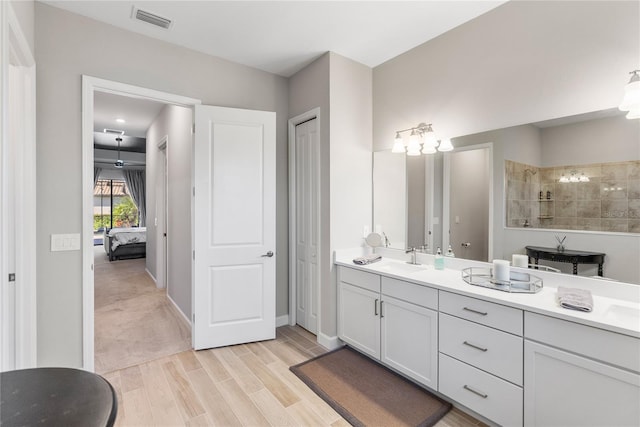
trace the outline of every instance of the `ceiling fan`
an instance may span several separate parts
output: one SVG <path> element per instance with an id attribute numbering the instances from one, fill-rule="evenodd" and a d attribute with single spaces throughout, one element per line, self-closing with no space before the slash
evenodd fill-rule
<path id="1" fill-rule="evenodd" d="M 120 159 L 120 144 L 122 140 L 122 138 L 123 137 L 119 136 L 115 138 L 118 144 L 117 155 L 117 159 L 115 163 L 114 162 L 114 167 L 120 169 L 124 167 L 125 165 L 124 161 Z"/>

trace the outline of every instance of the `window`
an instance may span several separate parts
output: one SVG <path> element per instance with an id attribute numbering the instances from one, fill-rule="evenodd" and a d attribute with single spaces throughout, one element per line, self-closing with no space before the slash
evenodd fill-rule
<path id="1" fill-rule="evenodd" d="M 139 225 L 139 220 L 138 209 L 129 194 L 128 189 L 124 180 L 98 180 L 94 188 L 94 232 L 102 232 L 105 228 L 136 227 Z"/>

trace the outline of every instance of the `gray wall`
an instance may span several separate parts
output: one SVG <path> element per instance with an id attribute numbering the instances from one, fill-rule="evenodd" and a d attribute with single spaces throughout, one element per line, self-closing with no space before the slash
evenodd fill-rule
<path id="1" fill-rule="evenodd" d="M 321 145 L 321 208 L 322 212 L 321 233 L 321 286 L 319 335 L 329 338 L 335 337 L 337 333 L 336 304 L 336 276 L 331 256 L 335 249 L 362 246 L 363 226 L 372 227 L 372 195 L 371 182 L 372 178 L 371 129 L 372 110 L 371 69 L 361 64 L 333 53 L 327 53 L 290 78 L 289 114 L 292 118 L 319 106 L 321 113 L 320 141 Z"/>
<path id="2" fill-rule="evenodd" d="M 164 156 L 157 147 L 163 137 L 168 136 L 166 151 L 168 163 L 168 217 L 167 221 L 168 239 L 167 269 L 168 273 L 167 282 L 168 295 L 188 319 L 192 318 L 191 260 L 192 242 L 191 219 L 192 157 L 192 138 L 191 129 L 193 118 L 192 109 L 171 105 L 166 105 L 147 131 L 147 218 L 147 269 L 157 280 L 162 273 L 158 270 L 164 269 L 164 261 L 157 258 L 158 248 L 162 243 L 161 228 L 164 218 L 163 196 L 159 194 L 163 187 Z M 158 218 L 158 226 L 155 225 L 155 218 Z"/>
<path id="3" fill-rule="evenodd" d="M 627 161 L 640 159 L 640 120 L 629 120 L 622 115 L 616 117 L 612 117 L 541 129 L 541 139 L 542 165 L 544 167 Z"/>
<path id="4" fill-rule="evenodd" d="M 82 201 L 81 171 L 81 75 L 85 74 L 200 99 L 206 104 L 273 111 L 277 112 L 277 253 L 277 315 L 287 314 L 286 298 L 287 290 L 287 143 L 288 95 L 287 80 L 281 77 L 119 29 L 38 2 L 35 7 L 35 36 L 37 72 L 37 162 L 37 199 L 38 207 L 37 222 L 38 250 L 37 254 L 38 352 L 38 365 L 82 366 L 82 257 L 80 252 L 48 252 L 51 233 L 78 233 L 81 229 Z M 65 188 L 63 203 L 59 199 L 59 188 Z"/>
<path id="5" fill-rule="evenodd" d="M 629 81 L 628 72 L 638 67 L 640 47 L 640 3 L 631 1 L 511 1 L 375 68 L 373 73 L 374 109 L 374 150 L 391 148 L 395 131 L 425 121 L 432 124 L 436 134 L 451 137 L 616 107 L 622 99 L 624 85 Z"/>
<path id="6" fill-rule="evenodd" d="M 629 71 L 637 68 L 640 49 L 640 4 L 636 2 L 612 2 L 564 1 L 554 2 L 518 1 L 507 3 L 375 68 L 373 72 L 373 119 L 374 150 L 390 149 L 395 131 L 425 121 L 433 124 L 435 132 L 443 136 L 467 135 L 485 131 L 616 107 L 621 100 Z M 494 257 L 510 259 L 511 253 L 523 251 L 525 245 L 553 246 L 555 240 L 552 232 L 504 229 L 503 191 L 504 157 L 509 152 L 507 135 L 487 135 L 487 139 L 476 143 L 494 141 Z M 572 243 L 572 248 L 607 252 L 606 274 L 621 280 L 640 283 L 640 268 L 627 260 L 640 258 L 640 239 L 636 236 L 612 236 L 571 232 L 568 238 Z"/>
<path id="7" fill-rule="evenodd" d="M 371 229 L 372 221 L 372 71 L 369 67 L 334 53 L 330 53 L 330 114 L 331 118 L 330 137 L 330 189 L 331 253 L 337 249 L 357 247 L 363 245 L 363 230 L 365 225 Z M 337 299 L 335 267 L 332 263 L 332 280 L 328 287 L 323 287 L 322 316 L 322 332 L 331 338 L 337 335 L 336 303 Z"/>
<path id="8" fill-rule="evenodd" d="M 30 48 L 32 54 L 35 54 L 34 35 L 34 27 L 35 23 L 34 12 L 35 2 L 32 0 L 19 0 L 21 1 L 12 0 L 9 2 L 14 11 L 22 31 Z"/>

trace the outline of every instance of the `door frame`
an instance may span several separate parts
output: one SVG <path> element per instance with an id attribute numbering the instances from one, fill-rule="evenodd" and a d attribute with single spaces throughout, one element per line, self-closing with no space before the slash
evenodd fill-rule
<path id="1" fill-rule="evenodd" d="M 163 219 L 162 229 L 167 236 L 163 236 L 163 231 L 158 231 L 156 223 L 156 242 L 162 242 L 162 245 L 158 245 L 156 253 L 157 260 L 161 261 L 163 266 L 162 274 L 157 273 L 156 282 L 157 288 L 166 289 L 167 294 L 169 292 L 168 279 L 168 272 L 169 268 L 167 260 L 169 259 L 168 240 L 168 190 L 168 144 L 169 138 L 166 134 L 156 145 L 157 150 L 161 153 L 163 174 L 162 179 L 162 188 L 163 192 L 162 196 L 163 206 L 156 206 L 156 212 L 162 211 Z M 158 199 L 156 194 L 156 204 Z"/>
<path id="2" fill-rule="evenodd" d="M 296 304 L 297 298 L 296 279 L 297 275 L 296 266 L 296 242 L 297 238 L 296 233 L 297 224 L 296 209 L 296 138 L 295 128 L 298 125 L 315 118 L 317 121 L 318 137 L 321 142 L 321 112 L 319 106 L 288 120 L 289 182 L 289 325 L 295 326 L 297 322 L 296 315 Z M 317 316 L 317 336 L 320 336 L 321 322 L 321 299 L 320 299 L 322 284 L 320 280 L 323 262 L 323 251 L 321 235 L 321 223 L 320 219 L 322 210 L 320 194 L 317 194 L 318 200 L 317 216 L 319 220 L 317 225 L 318 247 L 318 258 L 317 281 L 318 285 L 317 290 L 318 315 Z M 318 167 L 318 174 L 320 175 L 322 169 Z M 322 166 L 321 159 L 319 159 L 321 168 Z M 318 176 L 318 182 L 320 182 L 320 176 Z"/>
<path id="3" fill-rule="evenodd" d="M 458 152 L 482 149 L 488 149 L 488 165 L 489 175 L 488 179 L 489 193 L 488 222 L 488 261 L 493 260 L 493 233 L 494 223 L 493 219 L 494 213 L 494 179 L 493 142 L 457 147 L 453 152 L 444 152 L 443 163 L 443 198 L 442 239 L 443 245 L 442 252 L 446 251 L 445 247 L 450 244 L 450 189 L 451 155 Z"/>
<path id="4" fill-rule="evenodd" d="M 0 83 L 2 87 L 0 126 L 0 160 L 2 164 L 13 159 L 6 158 L 11 142 L 9 131 L 9 67 L 12 58 L 23 72 L 19 90 L 22 92 L 24 103 L 19 127 L 23 130 L 21 141 L 15 148 L 17 160 L 21 163 L 13 176 L 9 176 L 7 169 L 3 166 L 0 178 L 0 200 L 4 201 L 9 188 L 6 183 L 14 180 L 12 191 L 21 195 L 11 214 L 7 203 L 3 203 L 0 212 L 0 230 L 2 237 L 0 241 L 0 273 L 2 290 L 0 294 L 0 305 L 13 304 L 14 330 L 15 348 L 4 346 L 0 358 L 0 367 L 3 366 L 9 351 L 15 350 L 15 369 L 36 367 L 37 361 L 37 316 L 36 247 L 36 113 L 36 67 L 33 54 L 10 2 L 0 2 Z M 8 273 L 16 273 L 15 301 L 4 301 L 5 293 L 8 289 Z M 15 215 L 15 243 L 6 240 L 9 215 Z M 8 249 L 15 251 L 15 264 L 14 271 L 10 271 Z M 0 329 L 0 340 L 5 341 L 4 331 Z M 1 323 L 6 324 L 4 318 Z"/>
<path id="5" fill-rule="evenodd" d="M 82 247 L 82 282 L 83 314 L 82 327 L 83 369 L 94 372 L 94 281 L 93 224 L 92 218 L 93 206 L 93 169 L 94 155 L 93 151 L 94 109 L 94 92 L 104 92 L 117 95 L 144 99 L 191 108 L 202 103 L 201 100 L 119 82 L 107 80 L 86 75 L 82 75 L 82 231 L 81 235 Z"/>

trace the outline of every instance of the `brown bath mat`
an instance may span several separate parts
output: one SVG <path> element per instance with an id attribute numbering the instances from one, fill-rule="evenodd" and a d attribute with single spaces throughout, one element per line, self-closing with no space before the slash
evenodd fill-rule
<path id="1" fill-rule="evenodd" d="M 348 347 L 344 347 L 289 368 L 295 374 L 351 424 L 355 426 L 432 426 L 449 411 L 451 405 L 428 392 L 381 365 L 364 356 Z"/>

